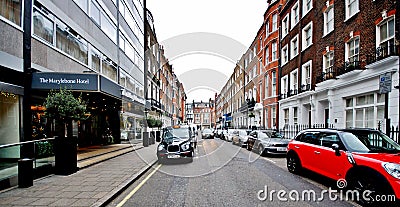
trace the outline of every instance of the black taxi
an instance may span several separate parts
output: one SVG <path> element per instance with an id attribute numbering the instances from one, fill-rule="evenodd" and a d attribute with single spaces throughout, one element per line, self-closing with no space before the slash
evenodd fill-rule
<path id="1" fill-rule="evenodd" d="M 164 127 L 162 133 L 162 138 L 160 144 L 158 145 L 157 152 L 158 162 L 163 163 L 168 160 L 186 160 L 192 163 L 194 154 L 194 144 L 196 140 L 195 136 L 191 128 L 187 125 L 173 125 L 175 126 Z"/>

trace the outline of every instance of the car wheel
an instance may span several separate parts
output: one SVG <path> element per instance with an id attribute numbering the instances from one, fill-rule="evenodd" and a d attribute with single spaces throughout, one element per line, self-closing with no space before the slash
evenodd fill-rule
<path id="1" fill-rule="evenodd" d="M 381 195 L 394 195 L 394 193 L 389 184 L 384 177 L 381 176 L 381 175 L 374 172 L 368 173 L 368 169 L 367 168 L 367 173 L 363 172 L 365 173 L 358 174 L 349 179 L 349 184 L 352 189 L 356 190 L 361 193 L 364 192 L 370 192 L 367 198 L 362 196 L 360 196 L 358 203 L 362 205 L 363 206 L 374 206 L 378 204 L 384 205 L 395 204 L 393 202 L 389 202 L 385 204 L 385 202 L 380 202 L 376 203 L 375 204 L 374 199 Z"/>
<path id="2" fill-rule="evenodd" d="M 291 173 L 298 174 L 301 172 L 301 164 L 299 159 L 297 155 L 293 153 L 289 153 L 287 157 L 287 168 Z"/>
<path id="3" fill-rule="evenodd" d="M 261 145 L 259 145 L 258 150 L 259 155 L 262 156 L 264 155 L 264 147 Z"/>

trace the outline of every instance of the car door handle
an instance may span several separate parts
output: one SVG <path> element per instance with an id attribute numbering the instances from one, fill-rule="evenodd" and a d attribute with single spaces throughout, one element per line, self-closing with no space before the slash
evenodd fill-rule
<path id="1" fill-rule="evenodd" d="M 298 146 L 293 146 L 297 149 L 300 149 L 300 147 Z"/>
<path id="2" fill-rule="evenodd" d="M 318 151 L 314 151 L 315 154 L 320 154 L 320 152 Z"/>

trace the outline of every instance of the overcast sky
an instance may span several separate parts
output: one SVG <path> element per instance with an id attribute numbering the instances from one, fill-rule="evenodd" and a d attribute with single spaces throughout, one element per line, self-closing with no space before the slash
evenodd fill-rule
<path id="1" fill-rule="evenodd" d="M 263 15 L 266 9 L 266 0 L 147 0 L 147 7 L 153 15 L 156 34 L 159 43 L 165 46 L 166 55 L 173 67 L 176 74 L 183 84 L 188 97 L 188 101 L 201 101 L 199 100 L 208 101 L 209 98 L 213 98 L 215 92 L 219 92 L 233 71 L 236 62 L 254 39 L 263 21 Z M 191 43 L 198 43 L 197 47 L 187 48 Z M 209 49 L 204 49 L 204 47 L 214 47 Z M 178 51 L 177 48 L 185 48 Z M 230 53 L 235 52 L 236 56 Z M 203 45 L 202 49 L 197 49 Z"/>

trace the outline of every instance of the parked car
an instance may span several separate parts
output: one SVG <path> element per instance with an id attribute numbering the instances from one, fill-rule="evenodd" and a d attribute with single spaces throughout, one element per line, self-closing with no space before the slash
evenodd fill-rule
<path id="1" fill-rule="evenodd" d="M 234 129 L 229 129 L 228 128 L 227 133 L 225 136 L 225 140 L 229 142 L 231 142 L 233 137 L 233 132 L 236 130 Z"/>
<path id="2" fill-rule="evenodd" d="M 211 129 L 207 128 L 203 130 L 202 133 L 202 139 L 214 139 L 214 134 Z"/>
<path id="3" fill-rule="evenodd" d="M 289 142 L 289 139 L 285 139 L 284 136 L 275 130 L 255 130 L 250 133 L 248 137 L 247 149 L 249 150 L 253 150 L 261 155 L 272 154 L 286 154 L 287 150 L 287 146 Z"/>
<path id="4" fill-rule="evenodd" d="M 235 131 L 234 130 L 232 140 L 232 144 L 236 144 L 242 147 L 247 146 L 248 136 L 248 135 L 250 131 L 243 129 L 239 129 Z"/>
<path id="5" fill-rule="evenodd" d="M 195 137 L 191 129 L 186 125 L 176 125 L 164 128 L 163 127 L 162 135 L 162 139 L 157 149 L 157 155 L 159 163 L 163 163 L 167 160 L 171 160 L 182 159 L 187 160 L 191 163 L 193 161 L 194 151 L 194 147 L 193 145 Z"/>
<path id="6" fill-rule="evenodd" d="M 359 202 L 363 205 L 371 204 L 372 199 L 377 195 L 395 195 L 398 201 L 400 197 L 400 145 L 381 133 L 376 133 L 372 131 L 368 132 L 367 144 L 369 148 L 360 139 L 362 133 L 358 131 L 347 132 L 350 130 L 316 129 L 309 129 L 300 132 L 294 139 L 289 142 L 287 157 L 287 167 L 290 172 L 295 173 L 300 173 L 304 168 L 315 172 L 337 181 L 343 179 L 347 180 L 347 185 L 352 189 L 357 190 L 360 195 L 368 190 L 372 193 L 367 195 L 374 197 L 365 198 L 361 196 Z M 352 133 L 358 134 L 359 138 Z"/>
<path id="7" fill-rule="evenodd" d="M 224 129 L 216 129 L 214 135 L 216 138 L 220 138 L 221 140 L 221 138 L 223 135 L 222 136 L 223 130 Z"/>

